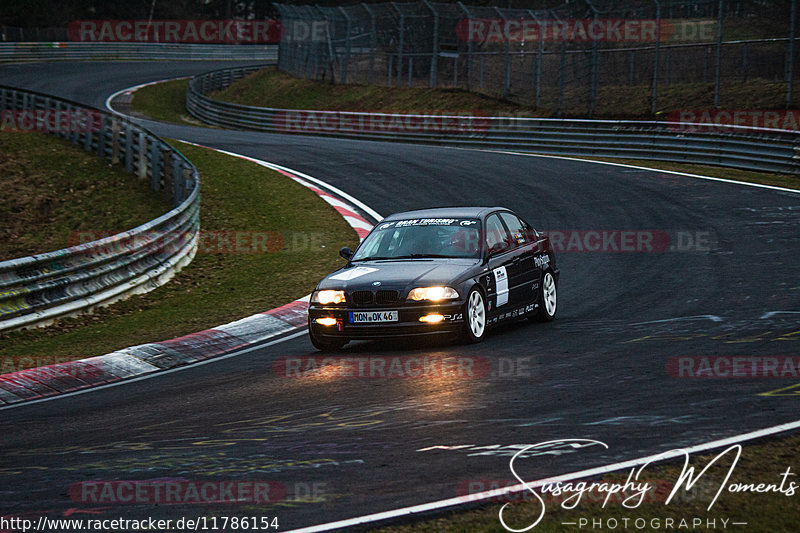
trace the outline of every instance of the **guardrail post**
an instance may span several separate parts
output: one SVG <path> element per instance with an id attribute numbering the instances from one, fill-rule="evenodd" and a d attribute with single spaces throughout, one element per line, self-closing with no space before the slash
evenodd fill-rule
<path id="1" fill-rule="evenodd" d="M 143 131 L 138 131 L 138 160 L 137 169 L 140 180 L 145 180 L 147 176 L 147 138 Z"/>
<path id="2" fill-rule="evenodd" d="M 130 123 L 126 122 L 125 125 L 125 168 L 127 173 L 133 173 L 133 161 L 134 157 L 133 144 L 133 132 Z"/>
<path id="3" fill-rule="evenodd" d="M 150 148 L 150 159 L 151 181 L 151 187 L 153 191 L 159 191 L 161 188 L 161 174 L 160 170 L 161 166 L 160 157 L 160 150 L 157 142 L 152 142 Z"/>
<path id="4" fill-rule="evenodd" d="M 84 140 L 84 150 L 88 152 L 92 151 L 92 130 L 91 132 L 92 125 L 88 119 L 88 115 L 86 113 L 84 117 L 86 121 L 84 131 L 85 135 Z"/>
<path id="5" fill-rule="evenodd" d="M 111 159 L 113 165 L 119 163 L 120 155 L 120 124 L 117 118 L 113 117 L 111 121 L 112 126 L 112 142 Z"/>
<path id="6" fill-rule="evenodd" d="M 192 169 L 188 167 L 184 166 L 182 172 L 182 178 L 181 183 L 182 193 L 184 197 L 188 195 L 191 189 L 193 189 L 195 183 L 194 180 Z"/>
<path id="7" fill-rule="evenodd" d="M 167 193 L 167 196 L 172 197 L 174 196 L 173 172 L 171 157 L 171 151 L 167 145 L 161 147 L 160 161 L 162 162 L 161 173 L 164 191 Z"/>
<path id="8" fill-rule="evenodd" d="M 105 159 L 106 138 L 107 126 L 106 122 L 106 118 L 104 115 L 100 120 L 100 124 L 99 128 L 97 132 L 97 146 L 96 148 L 98 156 Z"/>
<path id="9" fill-rule="evenodd" d="M 183 189 L 184 191 L 183 176 L 183 167 L 181 159 L 176 154 L 172 153 L 171 155 L 172 165 L 171 174 L 172 172 L 173 198 L 173 202 L 177 207 L 182 201 L 184 196 Z"/>

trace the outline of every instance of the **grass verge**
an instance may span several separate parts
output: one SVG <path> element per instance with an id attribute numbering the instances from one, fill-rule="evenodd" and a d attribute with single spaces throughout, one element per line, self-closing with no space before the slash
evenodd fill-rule
<path id="1" fill-rule="evenodd" d="M 350 84 L 331 84 L 326 82 L 297 78 L 272 68 L 257 71 L 239 80 L 227 88 L 213 93 L 208 96 L 227 102 L 267 107 L 294 109 L 310 109 L 344 111 L 370 111 L 420 113 L 450 112 L 495 113 L 520 111 L 526 108 L 505 100 L 459 89 L 400 88 Z"/>
<path id="2" fill-rule="evenodd" d="M 185 108 L 185 97 L 189 79 L 178 79 L 145 86 L 135 91 L 131 105 L 133 111 L 152 119 L 180 124 L 211 127 L 190 116 Z"/>
<path id="3" fill-rule="evenodd" d="M 792 482 L 797 484 L 796 470 L 797 449 L 800 445 L 800 435 L 794 435 L 745 447 L 738 462 L 734 464 L 735 451 L 721 455 L 725 448 L 710 453 L 690 457 L 690 466 L 695 467 L 695 477 L 717 456 L 721 457 L 690 491 L 686 491 L 683 484 L 669 505 L 664 502 L 683 472 L 683 461 L 652 465 L 640 476 L 640 480 L 649 482 L 655 489 L 638 507 L 630 509 L 623 506 L 621 500 L 636 493 L 632 490 L 625 492 L 625 497 L 613 496 L 604 508 L 603 501 L 607 493 L 599 490 L 585 493 L 573 510 L 562 507 L 562 501 L 575 493 L 566 494 L 560 499 L 545 494 L 545 516 L 531 532 L 612 531 L 744 531 L 795 532 L 800 518 L 800 507 L 793 505 L 797 485 L 790 495 L 772 490 L 759 492 L 751 491 L 736 492 L 729 490 L 733 484 L 781 485 L 781 476 L 789 468 L 793 469 L 784 486 L 787 490 Z M 503 502 L 490 504 L 477 509 L 407 524 L 376 529 L 380 533 L 441 532 L 465 533 L 506 532 L 498 518 Z M 538 519 L 542 506 L 529 492 L 526 497 L 516 498 L 502 513 L 507 526 L 518 530 L 528 527 Z M 624 485 L 629 471 L 605 475 L 595 481 L 612 481 Z M 510 471 L 497 472 L 497 480 L 514 480 Z M 524 468 L 524 463 L 535 459 L 515 461 L 518 471 Z M 721 486 L 722 491 L 712 508 L 707 510 Z M 677 527 L 682 519 L 688 521 L 688 527 Z M 691 525 L 694 518 L 702 520 L 702 525 Z M 666 525 L 667 518 L 674 520 L 672 528 Z M 633 497 L 627 504 L 633 505 L 639 498 Z M 563 505 L 569 506 L 578 499 L 574 498 Z M 624 525 L 623 518 L 629 518 L 628 527 Z M 726 482 L 725 475 L 732 470 L 731 476 Z M 579 528 L 580 519 L 588 520 Z M 716 520 L 710 528 L 707 520 Z M 512 484 L 501 481 L 500 487 Z M 452 496 L 458 496 L 455 485 Z M 723 519 L 729 521 L 723 527 Z M 732 523 L 747 523 L 738 526 Z"/>
<path id="4" fill-rule="evenodd" d="M 272 68 L 255 72 L 237 81 L 229 87 L 211 94 L 213 98 L 232 103 L 264 107 L 345 111 L 372 111 L 410 113 L 461 113 L 541 117 L 555 116 L 553 110 L 542 108 L 527 103 L 536 101 L 534 87 L 522 87 L 506 99 L 491 95 L 452 88 L 408 88 L 373 86 L 354 84 L 333 84 L 323 81 L 297 78 Z M 651 98 L 652 88 L 648 85 L 602 86 L 598 92 L 595 118 L 652 120 L 673 110 L 714 108 L 714 86 L 710 83 L 685 83 L 660 86 L 657 116 L 651 113 Z M 720 108 L 725 109 L 784 109 L 786 88 L 785 83 L 756 79 L 741 83 L 724 85 L 721 92 Z M 586 96 L 582 87 L 568 87 L 564 93 L 565 108 L 563 114 L 564 118 L 586 118 Z M 545 101 L 553 101 L 557 99 L 550 88 L 545 88 Z M 800 105 L 800 94 L 791 105 Z"/>
<path id="5" fill-rule="evenodd" d="M 0 181 L 4 197 L 0 205 L 0 261 L 48 251 L 58 250 L 77 243 L 78 232 L 102 228 L 124 231 L 140 225 L 169 211 L 173 206 L 167 197 L 151 190 L 135 176 L 127 173 L 118 165 L 113 165 L 54 135 L 34 132 L 19 133 L 0 130 Z"/>
<path id="6" fill-rule="evenodd" d="M 147 294 L 133 297 L 88 315 L 63 320 L 49 328 L 12 332 L 0 336 L 0 372 L 8 372 L 26 362 L 30 367 L 42 362 L 82 358 L 105 353 L 127 346 L 163 340 L 202 330 L 287 303 L 310 292 L 317 280 L 342 264 L 337 250 L 343 246 L 353 246 L 358 242 L 356 234 L 334 209 L 307 189 L 280 174 L 252 163 L 201 148 L 173 142 L 199 169 L 202 182 L 201 227 L 203 234 L 201 248 L 193 262 L 167 284 Z M 96 229 L 103 230 L 110 224 L 104 220 Z"/>

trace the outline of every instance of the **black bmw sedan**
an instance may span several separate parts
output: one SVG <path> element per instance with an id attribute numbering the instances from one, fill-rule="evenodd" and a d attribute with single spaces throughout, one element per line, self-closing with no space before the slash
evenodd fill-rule
<path id="1" fill-rule="evenodd" d="M 489 327 L 502 322 L 527 317 L 549 322 L 556 315 L 558 271 L 550 240 L 513 212 L 500 207 L 463 207 L 430 209 L 393 214 L 378 223 L 355 251 L 345 247 L 339 252 L 348 263 L 321 281 L 312 293 L 309 309 L 309 335 L 314 346 L 322 351 L 339 349 L 352 339 L 368 339 L 398 336 L 455 335 L 465 342 L 480 342 Z"/>

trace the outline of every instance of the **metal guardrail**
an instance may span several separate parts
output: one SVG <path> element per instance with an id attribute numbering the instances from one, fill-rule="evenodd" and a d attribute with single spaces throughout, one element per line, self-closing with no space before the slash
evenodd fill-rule
<path id="1" fill-rule="evenodd" d="M 0 42 L 0 61 L 43 61 L 66 60 L 230 60 L 277 61 L 278 51 L 277 45 L 238 45 L 216 44 L 89 42 Z"/>
<path id="2" fill-rule="evenodd" d="M 209 93 L 226 87 L 260 67 L 251 66 L 212 71 L 193 78 L 187 87 L 186 108 L 191 115 L 212 125 L 280 133 L 299 133 L 391 141 L 434 143 L 470 147 L 506 148 L 545 154 L 657 160 L 676 162 L 718 165 L 750 170 L 796 174 L 800 172 L 800 133 L 794 131 L 727 126 L 712 127 L 657 121 L 555 119 L 453 115 L 420 115 L 294 110 L 257 107 L 230 103 L 210 98 Z"/>
<path id="3" fill-rule="evenodd" d="M 163 191 L 171 196 L 176 207 L 164 215 L 133 229 L 106 238 L 56 251 L 0 262 L 0 331 L 46 324 L 59 317 L 89 311 L 96 306 L 108 304 L 132 294 L 146 292 L 164 283 L 193 258 L 197 248 L 199 232 L 200 184 L 196 168 L 182 155 L 156 136 L 125 118 L 43 94 L 0 86 L 0 105 L 4 118 L 29 129 L 56 134 L 114 163 L 124 164 L 126 171 L 134 173 L 154 189 Z"/>

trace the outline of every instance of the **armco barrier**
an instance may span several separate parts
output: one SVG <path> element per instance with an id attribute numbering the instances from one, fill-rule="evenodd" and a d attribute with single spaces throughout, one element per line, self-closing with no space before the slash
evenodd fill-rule
<path id="1" fill-rule="evenodd" d="M 277 46 L 252 44 L 244 45 L 210 44 L 158 43 L 74 42 L 2 42 L 0 46 L 0 61 L 42 61 L 65 60 L 222 60 L 277 61 L 278 53 Z"/>
<path id="2" fill-rule="evenodd" d="M 511 149 L 545 154 L 657 160 L 716 165 L 752 170 L 795 174 L 800 172 L 800 133 L 794 131 L 732 126 L 710 127 L 659 121 L 556 119 L 451 115 L 421 115 L 291 110 L 257 107 L 224 102 L 208 97 L 209 92 L 223 88 L 258 68 L 251 66 L 212 71 L 193 78 L 187 87 L 186 108 L 194 117 L 213 125 L 281 133 L 303 133 L 391 141 L 437 143 L 454 146 Z"/>
<path id="3" fill-rule="evenodd" d="M 134 229 L 96 241 L 52 252 L 0 262 L 0 331 L 45 324 L 59 317 L 83 312 L 133 294 L 148 291 L 163 283 L 193 258 L 197 247 L 199 226 L 200 184 L 196 168 L 178 152 L 153 134 L 122 117 L 42 94 L 0 86 L 0 106 L 4 125 L 56 134 L 114 163 L 120 163 L 152 187 L 170 195 L 176 207 L 160 217 Z"/>

